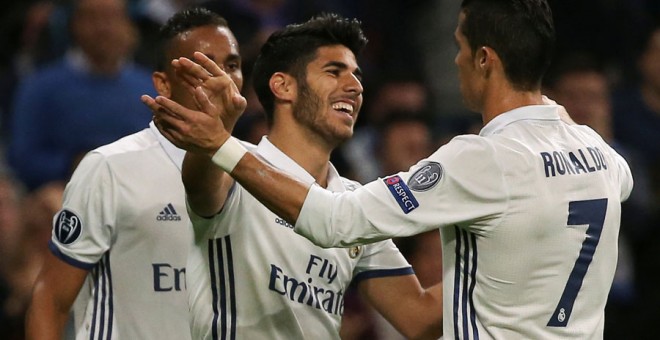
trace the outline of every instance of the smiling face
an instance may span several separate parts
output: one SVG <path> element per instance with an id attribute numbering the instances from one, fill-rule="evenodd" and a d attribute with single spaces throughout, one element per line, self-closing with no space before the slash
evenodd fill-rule
<path id="1" fill-rule="evenodd" d="M 166 60 L 171 60 L 180 57 L 186 57 L 192 60 L 195 50 L 203 53 L 221 67 L 230 77 L 236 84 L 239 90 L 243 87 L 243 77 L 241 69 L 241 59 L 236 39 L 228 28 L 214 25 L 208 25 L 194 28 L 178 35 L 169 43 L 166 54 Z M 165 93 L 159 93 L 189 108 L 194 107 L 194 103 L 193 98 L 190 92 L 184 85 L 183 80 L 176 75 L 172 66 L 167 64 L 164 71 L 169 87 L 169 94 Z"/>
<path id="2" fill-rule="evenodd" d="M 319 47 L 315 58 L 306 66 L 306 80 L 297 85 L 298 95 L 293 104 L 293 113 L 298 122 L 313 133 L 332 145 L 337 145 L 352 136 L 353 128 L 363 101 L 362 94 L 361 73 L 356 61 L 355 55 L 347 48 L 341 45 Z"/>

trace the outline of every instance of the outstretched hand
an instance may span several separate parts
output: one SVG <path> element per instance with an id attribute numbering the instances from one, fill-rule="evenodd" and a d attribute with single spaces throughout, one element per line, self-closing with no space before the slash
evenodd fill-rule
<path id="1" fill-rule="evenodd" d="M 201 87 L 196 87 L 193 92 L 195 99 L 198 104 L 200 111 L 187 108 L 163 96 L 151 97 L 147 95 L 142 95 L 141 100 L 150 108 L 154 115 L 153 120 L 156 126 L 165 137 L 176 146 L 191 152 L 208 155 L 210 158 L 230 136 L 230 132 L 228 131 L 220 118 L 220 109 L 212 103 Z"/>
<path id="2" fill-rule="evenodd" d="M 226 72 L 212 60 L 204 54 L 199 52 L 194 52 L 192 61 L 185 57 L 181 57 L 172 61 L 172 65 L 178 77 L 184 81 L 192 93 L 198 86 L 202 88 L 209 98 L 210 102 L 223 109 L 222 113 L 220 117 L 228 130 L 232 130 L 236 122 L 247 106 L 247 101 L 241 94 L 236 84 Z M 201 110 L 198 102 L 196 107 Z"/>
<path id="3" fill-rule="evenodd" d="M 196 51 L 193 57 L 195 61 L 182 57 L 171 61 L 177 75 L 189 89 L 193 98 L 196 107 L 185 107 L 163 96 L 151 97 L 145 94 L 140 99 L 152 110 L 154 123 L 161 133 L 176 146 L 191 152 L 212 156 L 229 136 L 236 122 L 245 109 L 247 102 L 230 76 L 226 73 L 212 60 L 202 53 Z"/>

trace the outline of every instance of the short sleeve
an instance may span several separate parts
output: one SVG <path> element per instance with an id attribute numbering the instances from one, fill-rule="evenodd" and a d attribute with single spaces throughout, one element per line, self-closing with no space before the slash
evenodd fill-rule
<path id="1" fill-rule="evenodd" d="M 353 280 L 358 282 L 365 279 L 381 277 L 409 275 L 413 275 L 414 271 L 409 263 L 401 253 L 392 240 L 387 240 L 363 246 L 355 246 L 355 250 L 363 248 L 364 253 L 360 258 L 354 270 Z"/>
<path id="2" fill-rule="evenodd" d="M 86 155 L 77 167 L 65 189 L 62 209 L 53 217 L 53 227 L 51 240 L 49 245 L 54 254 L 70 264 L 83 269 L 91 269 L 111 246 L 116 230 L 116 223 L 117 215 L 122 213 L 116 210 L 118 200 L 114 177 L 106 158 L 99 153 L 93 152 Z"/>

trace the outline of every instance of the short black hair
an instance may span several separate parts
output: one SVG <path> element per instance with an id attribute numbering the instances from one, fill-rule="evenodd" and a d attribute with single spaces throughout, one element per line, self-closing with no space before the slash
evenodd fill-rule
<path id="1" fill-rule="evenodd" d="M 555 50 L 556 36 L 551 8 L 546 0 L 463 0 L 461 7 L 466 17 L 460 29 L 467 39 L 473 52 L 483 46 L 487 46 L 495 50 L 502 61 L 506 76 L 515 89 L 528 91 L 540 88 L 542 79 L 550 64 Z"/>
<path id="2" fill-rule="evenodd" d="M 166 60 L 166 52 L 169 48 L 169 44 L 175 37 L 184 32 L 190 31 L 195 28 L 212 25 L 222 27 L 228 27 L 228 23 L 225 18 L 203 7 L 193 7 L 176 13 L 160 28 L 158 37 L 159 39 L 159 55 L 158 59 L 157 70 L 162 71 L 169 60 Z"/>
<path id="3" fill-rule="evenodd" d="M 255 91 L 264 110 L 269 124 L 272 124 L 274 105 L 274 97 L 269 86 L 270 77 L 277 72 L 283 72 L 293 75 L 297 80 L 302 81 L 306 75 L 306 66 L 316 55 L 318 48 L 333 45 L 344 45 L 354 53 L 356 58 L 368 42 L 361 28 L 361 23 L 356 19 L 348 19 L 333 13 L 322 13 L 301 24 L 292 24 L 272 34 L 263 45 L 255 62 L 252 74 L 252 78 Z"/>

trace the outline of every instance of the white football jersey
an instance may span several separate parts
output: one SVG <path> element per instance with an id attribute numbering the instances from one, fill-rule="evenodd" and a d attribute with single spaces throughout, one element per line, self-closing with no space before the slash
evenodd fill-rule
<path id="1" fill-rule="evenodd" d="M 184 151 L 177 149 L 160 134 L 152 123 L 150 127 L 88 153 L 77 168 L 65 190 L 62 210 L 55 217 L 50 249 L 60 258 L 70 264 L 91 271 L 74 305 L 74 315 L 76 339 L 190 339 L 190 334 L 185 275 L 186 256 L 193 240 L 185 205 L 185 195 L 180 172 Z"/>
<path id="2" fill-rule="evenodd" d="M 385 276 L 413 274 L 412 268 L 391 241 L 366 246 L 326 249 L 315 246 L 308 240 L 293 232 L 293 226 L 271 212 L 236 182 L 221 212 L 208 220 L 190 212 L 195 234 L 195 243 L 189 256 L 187 277 L 191 311 L 193 339 L 339 339 L 339 329 L 344 306 L 344 295 L 351 281 Z M 257 147 L 250 146 L 261 157 L 275 166 L 308 183 L 314 180 L 311 175 L 273 145 L 264 137 Z M 327 189 L 337 192 L 354 189 L 358 184 L 339 177 L 335 169 L 330 167 Z"/>
<path id="3" fill-rule="evenodd" d="M 633 182 L 627 163 L 590 128 L 561 122 L 556 105 L 539 105 L 519 108 L 498 116 L 486 125 L 478 135 L 459 136 L 405 172 L 369 183 L 354 193 L 336 195 L 313 186 L 294 229 L 325 246 L 353 244 L 362 240 L 411 235 L 440 227 L 443 248 L 444 336 L 449 339 L 603 339 L 604 309 L 616 266 L 621 203 L 631 193 Z"/>

